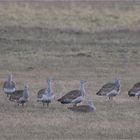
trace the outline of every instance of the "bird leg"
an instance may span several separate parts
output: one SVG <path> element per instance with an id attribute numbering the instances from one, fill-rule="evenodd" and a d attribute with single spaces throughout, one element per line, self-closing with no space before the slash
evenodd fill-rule
<path id="1" fill-rule="evenodd" d="M 43 101 L 42 104 L 43 102 L 43 107 L 45 107 L 45 103 Z"/>
<path id="2" fill-rule="evenodd" d="M 138 101 L 140 98 L 140 96 L 138 96 Z"/>
<path id="3" fill-rule="evenodd" d="M 49 102 L 47 102 L 47 107 L 49 107 Z"/>
<path id="4" fill-rule="evenodd" d="M 24 108 L 24 103 L 22 103 L 22 107 Z"/>
<path id="5" fill-rule="evenodd" d="M 9 101 L 11 101 L 11 95 L 9 98 Z"/>

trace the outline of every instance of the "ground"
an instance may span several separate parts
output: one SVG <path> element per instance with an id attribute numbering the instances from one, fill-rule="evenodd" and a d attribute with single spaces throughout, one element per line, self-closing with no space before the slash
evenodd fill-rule
<path id="1" fill-rule="evenodd" d="M 140 25 L 139 5 L 133 0 L 133 6 L 131 0 L 126 4 L 118 3 L 114 5 L 110 4 L 103 5 L 99 3 L 98 6 L 90 4 L 82 4 L 78 6 L 73 3 L 67 5 L 65 2 L 62 8 L 58 3 L 50 6 L 48 4 L 30 3 L 0 3 L 0 78 L 1 76 L 0 84 L 1 88 L 0 101 L 0 140 L 13 139 L 18 140 L 27 139 L 31 140 L 46 139 L 133 139 L 140 139 L 140 101 L 135 98 L 128 98 L 128 91 L 134 84 L 140 80 L 140 39 Z M 62 105 L 56 101 L 60 97 L 71 90 L 79 88 L 79 80 L 83 79 L 87 81 L 85 86 L 86 92 L 86 100 L 80 104 L 85 104 L 87 100 L 93 100 L 97 111 L 94 113 L 73 113 L 66 108 L 70 105 Z M 8 100 L 2 89 L 3 82 L 8 72 L 12 72 L 18 89 L 23 88 L 24 83 L 28 83 L 30 92 L 30 99 L 25 108 L 19 107 Z M 53 86 L 53 91 L 55 95 L 55 101 L 51 103 L 49 108 L 43 108 L 36 100 L 38 90 L 47 86 L 46 80 L 50 76 L 54 77 Z M 106 97 L 98 97 L 96 93 L 102 85 L 108 82 L 113 82 L 115 78 L 121 78 L 121 93 L 113 101 L 109 101 Z"/>

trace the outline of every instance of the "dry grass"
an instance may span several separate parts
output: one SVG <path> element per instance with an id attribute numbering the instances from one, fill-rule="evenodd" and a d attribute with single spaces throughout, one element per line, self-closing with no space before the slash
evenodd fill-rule
<path id="1" fill-rule="evenodd" d="M 52 103 L 49 109 L 41 107 L 43 105 L 36 102 L 36 91 L 45 85 L 44 79 L 38 80 L 38 82 L 34 82 L 38 76 L 38 75 L 34 73 L 28 72 L 26 75 L 24 72 L 24 78 L 15 73 L 15 80 L 20 83 L 21 82 L 28 81 L 30 88 L 30 101 L 26 108 L 22 109 L 21 107 L 14 106 L 14 104 L 8 102 L 6 98 L 2 93 L 0 99 L 1 107 L 0 123 L 1 129 L 1 139 L 62 139 L 137 139 L 140 137 L 139 132 L 139 109 L 138 107 L 140 102 L 135 99 L 131 99 L 127 97 L 126 92 L 122 92 L 122 94 L 113 101 L 109 102 L 106 98 L 98 97 L 95 94 L 97 89 L 95 85 L 92 81 L 88 81 L 86 88 L 87 92 L 87 99 L 93 99 L 97 109 L 97 113 L 91 113 L 87 114 L 81 113 L 74 113 L 67 110 L 67 106 L 60 105 L 59 103 L 55 102 Z M 53 85 L 53 89 L 57 99 L 59 97 L 67 91 L 74 88 L 78 87 L 79 81 L 75 80 L 70 81 L 66 80 L 60 80 L 54 81 Z"/>
<path id="2" fill-rule="evenodd" d="M 139 62 L 140 58 L 140 43 L 139 39 L 140 33 L 139 23 L 140 19 L 139 12 L 139 8 L 121 9 L 105 9 L 107 8 L 100 9 L 89 7 L 82 9 L 73 7 L 73 9 L 48 8 L 36 9 L 29 5 L 24 5 L 20 7 L 17 4 L 4 7 L 0 5 L 0 67 L 1 87 L 4 80 L 4 77 L 7 71 L 12 71 L 18 88 L 22 88 L 24 83 L 27 82 L 30 88 L 30 101 L 24 109 L 16 106 L 7 100 L 6 96 L 2 92 L 0 95 L 0 139 L 13 139 L 18 140 L 27 139 L 31 140 L 46 139 L 131 139 L 139 139 L 140 135 L 140 110 L 139 106 L 140 102 L 135 98 L 130 98 L 126 95 L 128 90 L 135 82 L 139 81 L 140 73 L 139 74 L 140 64 Z M 68 110 L 67 111 L 67 106 L 62 105 L 55 101 L 51 105 L 49 109 L 41 107 L 43 105 L 36 103 L 36 95 L 38 90 L 46 86 L 46 78 L 53 75 L 56 79 L 53 83 L 53 88 L 56 99 L 62 96 L 68 91 L 79 87 L 79 80 L 83 79 L 87 80 L 86 88 L 87 94 L 86 100 L 87 99 L 93 100 L 97 109 L 97 113 L 91 113 L 87 114 L 81 113 L 74 113 Z M 95 94 L 102 85 L 107 82 L 113 81 L 115 77 L 120 77 L 122 81 L 122 90 L 120 95 L 110 102 L 105 97 L 97 97 Z"/>
<path id="3" fill-rule="evenodd" d="M 8 25 L 21 26 L 36 26 L 57 28 L 61 28 L 72 29 L 76 31 L 79 30 L 86 31 L 90 31 L 110 29 L 127 27 L 129 28 L 139 26 L 140 18 L 139 11 L 140 13 L 139 7 L 135 6 L 134 8 L 126 9 L 121 9 L 117 7 L 108 9 L 109 8 L 103 8 L 99 10 L 98 8 L 89 6 L 84 8 L 81 8 L 73 5 L 72 8 L 59 8 L 55 7 L 55 8 L 51 6 L 50 8 L 43 7 L 39 7 L 37 8 L 33 6 L 26 3 L 21 6 L 19 6 L 16 4 L 9 4 L 8 6 L 0 5 L 0 18 L 1 20 L 0 25 L 5 25 L 10 26 Z"/>

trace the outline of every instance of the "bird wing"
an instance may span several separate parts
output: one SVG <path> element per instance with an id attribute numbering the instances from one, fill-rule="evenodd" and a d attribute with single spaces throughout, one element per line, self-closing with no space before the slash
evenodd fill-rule
<path id="1" fill-rule="evenodd" d="M 45 94 L 46 88 L 39 90 L 37 94 L 37 98 L 42 98 L 42 95 Z"/>
<path id="2" fill-rule="evenodd" d="M 81 96 L 81 91 L 79 90 L 73 90 L 69 92 L 60 98 L 63 100 L 71 100 L 71 101 L 75 99 L 80 96 Z"/>
<path id="3" fill-rule="evenodd" d="M 83 96 L 78 96 L 78 97 L 71 101 L 71 103 L 78 103 L 82 101 L 84 99 Z"/>
<path id="4" fill-rule="evenodd" d="M 118 92 L 114 89 L 114 90 L 111 91 L 106 94 L 108 96 L 116 96 Z"/>
<path id="5" fill-rule="evenodd" d="M 140 87 L 140 82 L 139 82 L 133 85 L 135 86 L 132 86 L 136 88 Z"/>
<path id="6" fill-rule="evenodd" d="M 15 83 L 13 81 L 10 83 L 6 81 L 5 81 L 3 85 L 3 91 L 6 93 L 11 93 L 15 91 L 16 90 L 15 85 Z"/>
<path id="7" fill-rule="evenodd" d="M 140 82 L 135 84 L 134 85 L 128 92 L 129 94 L 138 92 L 139 90 L 140 92 Z"/>
<path id="8" fill-rule="evenodd" d="M 102 87 L 96 94 L 102 95 L 106 95 L 107 93 L 111 91 L 115 88 L 115 84 L 113 83 L 108 83 L 102 86 Z"/>
<path id="9" fill-rule="evenodd" d="M 129 90 L 129 93 L 135 93 L 139 91 L 140 91 L 140 87 L 136 88 L 133 88 Z"/>
<path id="10" fill-rule="evenodd" d="M 18 101 L 19 102 L 21 102 L 25 100 L 25 98 L 24 97 L 20 97 Z"/>
<path id="11" fill-rule="evenodd" d="M 23 97 L 21 97 L 18 101 L 17 99 L 17 103 L 22 104 L 26 103 L 26 102 L 29 100 Z"/>
<path id="12" fill-rule="evenodd" d="M 15 82 L 13 82 L 13 81 L 9 84 L 6 80 L 3 85 L 3 89 L 6 88 L 15 88 Z"/>
<path id="13" fill-rule="evenodd" d="M 9 101 L 10 100 L 11 101 L 15 101 L 20 99 L 20 96 L 21 98 L 23 94 L 23 90 L 17 90 L 11 94 L 10 95 Z"/>

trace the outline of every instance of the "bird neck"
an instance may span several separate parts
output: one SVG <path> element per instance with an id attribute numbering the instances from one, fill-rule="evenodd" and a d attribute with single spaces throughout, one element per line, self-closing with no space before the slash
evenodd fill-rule
<path id="1" fill-rule="evenodd" d="M 48 89 L 48 94 L 51 95 L 52 93 L 52 85 L 51 80 L 48 80 L 48 87 L 47 91 Z"/>
<path id="2" fill-rule="evenodd" d="M 120 86 L 120 82 L 121 81 L 117 80 L 115 82 L 116 87 L 120 89 L 120 88 L 121 84 Z"/>
<path id="3" fill-rule="evenodd" d="M 10 84 L 12 81 L 12 76 L 10 74 L 7 80 Z"/>
<path id="4" fill-rule="evenodd" d="M 88 104 L 95 112 L 96 110 L 96 109 L 93 103 L 94 102 L 88 102 Z"/>
<path id="5" fill-rule="evenodd" d="M 27 94 L 29 93 L 28 88 L 24 88 L 23 94 L 23 98 L 28 98 L 29 95 Z"/>
<path id="6" fill-rule="evenodd" d="M 85 96 L 85 88 L 84 83 L 80 83 L 80 90 L 82 94 L 82 96 Z"/>

